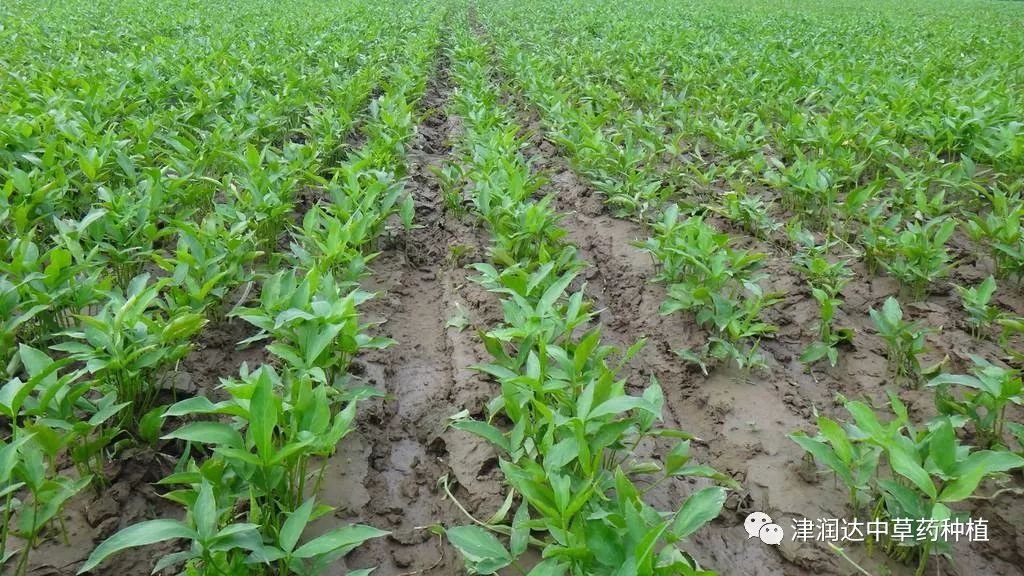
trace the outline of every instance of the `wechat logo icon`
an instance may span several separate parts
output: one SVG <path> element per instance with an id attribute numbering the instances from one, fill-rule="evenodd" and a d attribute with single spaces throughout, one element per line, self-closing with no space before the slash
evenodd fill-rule
<path id="1" fill-rule="evenodd" d="M 744 522 L 744 528 L 748 535 L 748 538 L 759 538 L 763 543 L 771 545 L 777 545 L 781 543 L 784 537 L 784 533 L 782 527 L 772 521 L 771 517 L 762 512 L 753 512 L 747 516 Z"/>

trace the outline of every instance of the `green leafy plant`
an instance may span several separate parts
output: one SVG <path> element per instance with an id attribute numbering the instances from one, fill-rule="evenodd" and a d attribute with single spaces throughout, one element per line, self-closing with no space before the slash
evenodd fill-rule
<path id="1" fill-rule="evenodd" d="M 968 315 L 967 323 L 972 332 L 976 337 L 999 319 L 1000 315 L 998 308 L 989 304 L 997 288 L 995 278 L 990 276 L 976 287 L 955 287 L 961 298 L 963 309 Z"/>
<path id="2" fill-rule="evenodd" d="M 958 442 L 955 431 L 958 422 L 946 416 L 938 416 L 920 430 L 910 422 L 905 406 L 895 394 L 890 393 L 890 406 L 894 417 L 884 425 L 869 405 L 856 401 L 848 401 L 843 404 L 854 420 L 842 426 L 826 418 L 819 418 L 819 434 L 815 439 L 799 431 L 789 436 L 817 460 L 831 470 L 849 487 L 851 503 L 856 511 L 866 506 L 872 519 L 890 521 L 899 518 L 912 519 L 916 531 L 920 522 L 950 520 L 962 515 L 948 506 L 972 496 L 984 479 L 1024 466 L 1024 458 L 1005 451 L 974 450 Z M 883 536 L 879 543 L 888 554 L 903 561 L 918 563 L 917 576 L 923 575 L 931 555 L 952 555 L 952 546 L 943 539 L 899 540 L 891 535 Z"/>
<path id="3" fill-rule="evenodd" d="M 504 507 L 489 521 L 445 528 L 449 540 L 460 552 L 470 573 L 491 574 L 514 565 L 530 546 L 540 549 L 544 560 L 531 570 L 531 574 L 610 574 L 628 565 L 645 574 L 705 574 L 677 544 L 719 514 L 725 497 L 724 487 L 713 486 L 696 491 L 674 512 L 660 513 L 646 501 L 638 482 L 645 475 L 654 484 L 679 476 L 705 477 L 733 486 L 731 479 L 706 466 L 691 463 L 687 434 L 658 426 L 663 400 L 660 386 L 653 380 L 640 397 L 628 394 L 618 371 L 640 348 L 642 341 L 621 354 L 613 347 L 601 344 L 601 328 L 588 326 L 596 316 L 582 289 L 570 289 L 583 265 L 572 246 L 565 246 L 548 197 L 532 203 L 521 193 L 529 188 L 529 166 L 514 149 L 516 129 L 500 106 L 493 106 L 498 92 L 489 78 L 489 58 L 462 21 L 456 32 L 449 58 L 456 63 L 454 77 L 461 87 L 454 107 L 466 121 L 464 172 L 472 183 L 475 212 L 488 226 L 496 246 L 515 248 L 490 251 L 491 262 L 473 265 L 479 274 L 472 279 L 502 297 L 503 323 L 479 334 L 492 360 L 476 368 L 500 383 L 501 393 L 487 404 L 486 417 L 476 420 L 466 410 L 452 417 L 451 426 L 485 438 L 499 452 L 499 466 L 509 490 Z M 650 437 L 682 439 L 664 459 L 640 459 L 635 448 Z M 629 177 L 636 163 L 623 154 L 601 168 L 609 178 Z M 623 137 L 628 156 L 647 145 Z M 633 201 L 637 188 L 626 188 L 623 200 Z M 506 519 L 518 498 L 519 504 L 511 520 Z M 514 183 L 508 186 L 491 186 L 489 181 Z M 513 161 L 491 159 L 503 153 Z"/>
<path id="4" fill-rule="evenodd" d="M 832 324 L 835 312 L 842 303 L 841 299 L 821 288 L 812 288 L 812 295 L 819 304 L 820 310 L 819 333 L 819 340 L 806 348 L 800 357 L 801 362 L 812 364 L 823 358 L 827 358 L 831 366 L 835 367 L 838 361 L 839 347 L 852 342 L 853 338 L 853 329 L 844 327 L 834 328 Z"/>
<path id="5" fill-rule="evenodd" d="M 250 248 L 253 244 L 252 233 L 246 230 L 244 225 L 238 224 L 231 229 L 223 228 L 224 222 L 217 215 L 209 215 L 198 227 L 189 222 L 176 222 L 178 238 L 175 254 L 168 258 L 154 254 L 157 264 L 172 274 L 172 282 L 166 286 L 168 303 L 179 308 L 188 308 L 197 313 L 208 313 L 213 319 L 222 320 L 226 311 L 225 298 L 231 289 L 251 279 L 247 268 L 260 254 Z"/>
<path id="6" fill-rule="evenodd" d="M 361 350 L 385 348 L 393 342 L 389 338 L 367 335 L 366 330 L 374 325 L 360 322 L 357 307 L 372 298 L 374 294 L 357 289 L 345 292 L 345 283 L 336 281 L 334 276 L 314 268 L 301 275 L 295 269 L 279 272 L 263 282 L 259 308 L 239 308 L 230 313 L 261 329 L 258 334 L 241 342 L 242 345 L 266 339 L 274 340 L 266 346 L 268 351 L 285 362 L 291 370 L 308 374 L 317 381 L 343 388 L 345 384 L 342 380 L 353 357 Z"/>
<path id="7" fill-rule="evenodd" d="M 973 240 L 987 246 L 994 261 L 997 274 L 1020 278 L 1024 271 L 1024 234 L 1021 229 L 1021 219 L 1024 214 L 1024 200 L 1019 195 L 998 189 L 983 193 L 984 203 L 991 210 L 983 214 L 972 214 L 965 224 L 966 231 Z"/>
<path id="8" fill-rule="evenodd" d="M 46 344 L 56 333 L 73 327 L 74 314 L 94 303 L 105 284 L 101 282 L 94 251 L 86 255 L 77 245 L 71 249 L 61 246 L 53 246 L 47 251 L 31 240 L 31 235 L 11 241 L 5 262 L 0 263 L 0 272 L 7 278 L 0 278 L 0 306 L 6 310 L 6 332 L 12 335 L 17 328 L 20 342 L 38 345 Z M 0 353 L 3 345 L 0 341 Z"/>
<path id="9" fill-rule="evenodd" d="M 904 320 L 902 308 L 894 297 L 888 297 L 880 311 L 872 308 L 869 312 L 879 334 L 887 344 L 887 356 L 890 368 L 897 378 L 906 380 L 915 386 L 921 376 L 921 366 L 919 357 L 926 349 L 925 336 L 927 331 L 915 323 Z"/>
<path id="10" fill-rule="evenodd" d="M 253 572 L 245 563 L 245 555 L 263 549 L 258 524 L 223 522 L 234 504 L 225 507 L 223 497 L 217 493 L 214 485 L 204 479 L 192 494 L 193 498 L 185 521 L 166 519 L 149 520 L 123 529 L 98 545 L 77 573 L 83 574 L 97 567 L 107 558 L 126 549 L 171 540 L 183 539 L 189 541 L 189 549 L 162 557 L 154 566 L 154 572 L 185 563 L 189 572 L 229 574 L 249 574 Z"/>
<path id="11" fill-rule="evenodd" d="M 710 340 L 705 353 L 716 359 L 733 358 L 742 370 L 765 366 L 763 358 L 758 351 L 758 341 L 774 332 L 775 327 L 760 319 L 762 310 L 778 302 L 779 295 L 764 293 L 758 283 L 765 275 L 757 273 L 766 254 L 731 249 L 729 235 L 718 233 L 699 216 L 692 216 L 680 222 L 678 205 L 671 205 L 663 212 L 661 220 L 653 226 L 654 233 L 642 246 L 660 265 L 658 279 L 669 283 L 666 300 L 661 307 L 662 314 L 684 311 L 693 313 L 698 323 L 714 327 L 717 332 Z"/>
<path id="12" fill-rule="evenodd" d="M 303 501 L 315 457 L 332 455 L 338 442 L 350 432 L 358 400 L 368 393 L 343 394 L 303 373 L 287 374 L 285 380 L 269 366 L 262 366 L 253 373 L 244 368 L 238 381 L 226 381 L 224 387 L 232 399 L 214 403 L 204 397 L 196 397 L 181 401 L 166 410 L 165 417 L 207 414 L 231 415 L 236 421 L 232 424 L 216 421 L 204 421 L 187 424 L 166 435 L 164 439 L 178 439 L 206 446 L 250 486 L 250 518 L 275 532 L 281 525 L 284 513 L 298 507 Z M 318 492 L 326 461 L 321 461 L 312 488 L 314 494 Z"/>
<path id="13" fill-rule="evenodd" d="M 732 189 L 721 196 L 722 206 L 717 211 L 730 220 L 740 225 L 743 229 L 761 239 L 767 239 L 776 231 L 782 227 L 781 223 L 774 221 L 771 217 L 769 207 L 759 196 L 749 194 L 743 183 L 736 182 Z"/>
<path id="14" fill-rule="evenodd" d="M 25 373 L 26 379 L 15 376 L 0 389 L 0 414 L 31 429 L 36 443 L 45 448 L 52 466 L 56 466 L 60 457 L 65 456 L 70 458 L 81 477 L 92 476 L 104 480 L 100 472 L 107 460 L 105 451 L 122 433 L 122 428 L 108 422 L 130 404 L 126 402 L 118 403 L 115 391 L 100 395 L 93 392 L 93 382 L 81 377 L 86 373 L 84 369 L 60 372 L 70 364 L 71 360 L 54 361 L 41 351 L 22 344 L 17 355 Z"/>
<path id="15" fill-rule="evenodd" d="M 15 553 L 20 556 L 12 574 L 22 576 L 28 573 L 28 560 L 32 551 L 42 540 L 53 524 L 58 524 L 58 532 L 67 544 L 67 532 L 63 520 L 63 510 L 66 503 L 90 484 L 92 476 L 75 477 L 57 472 L 56 460 L 63 447 L 57 438 L 57 432 L 42 423 L 35 423 L 23 429 L 15 428 L 11 441 L 0 446 L 0 455 L 4 458 L 0 463 L 0 495 L 4 500 L 3 524 L 0 533 L 4 540 L 0 544 L 0 560 L 5 564 Z M 21 550 L 7 550 L 8 538 L 12 533 L 24 540 Z M 23 492 L 24 500 L 18 497 Z"/>
<path id="16" fill-rule="evenodd" d="M 980 357 L 972 355 L 973 366 L 972 375 L 942 374 L 930 380 L 926 386 L 936 388 L 936 404 L 943 413 L 954 415 L 966 416 L 973 425 L 976 436 L 982 445 L 988 447 L 1005 446 L 1004 432 L 1007 423 L 1006 410 L 1012 404 L 1020 405 L 1024 400 L 1022 396 L 1022 381 L 1019 371 L 994 365 Z M 954 386 L 967 389 L 961 396 L 953 393 Z"/>
<path id="17" fill-rule="evenodd" d="M 798 227 L 789 229 L 790 240 L 799 247 L 793 258 L 796 270 L 806 279 L 810 287 L 812 296 L 818 302 L 820 311 L 818 340 L 807 347 L 801 355 L 800 360 L 806 364 L 812 364 L 826 357 L 833 368 L 837 364 L 840 345 L 852 343 L 853 330 L 849 328 L 832 326 L 836 311 L 840 308 L 843 302 L 840 293 L 852 277 L 847 260 L 840 258 L 832 261 L 829 256 L 830 249 L 838 242 L 828 241 L 820 245 L 816 243 L 813 234 Z"/>
<path id="18" fill-rule="evenodd" d="M 906 224 L 905 229 L 892 239 L 891 254 L 888 258 L 882 260 L 883 265 L 889 273 L 911 288 L 916 297 L 922 296 L 930 285 L 940 278 L 946 276 L 951 268 L 950 258 L 945 245 L 956 229 L 956 220 L 949 218 L 938 218 L 921 224 L 914 222 Z"/>
<path id="19" fill-rule="evenodd" d="M 68 353 L 70 358 L 84 363 L 88 371 L 93 374 L 101 390 L 117 392 L 117 399 L 132 403 L 132 413 L 136 419 L 149 410 L 161 386 L 165 368 L 184 356 L 190 348 L 188 338 L 199 330 L 206 322 L 204 316 L 186 309 L 163 315 L 158 291 L 169 283 L 168 278 L 149 284 L 149 274 L 143 274 L 132 280 L 123 294 L 117 289 L 106 292 L 108 300 L 97 314 L 90 316 L 78 315 L 81 327 L 63 333 L 69 340 L 53 345 L 52 349 Z"/>
<path id="20" fill-rule="evenodd" d="M 262 568 L 276 563 L 288 573 L 303 576 L 320 575 L 331 561 L 344 556 L 367 540 L 388 534 L 369 526 L 357 525 L 340 527 L 300 545 L 299 540 L 311 518 L 331 512 L 329 508 L 315 507 L 312 497 L 290 515 L 284 523 L 275 544 L 265 544 L 258 524 L 230 522 L 232 504 L 217 492 L 216 486 L 204 478 L 193 494 L 186 521 L 161 519 L 146 521 L 126 528 L 100 543 L 77 573 L 85 573 L 101 565 L 105 559 L 128 548 L 147 545 L 168 540 L 184 539 L 190 543 L 187 550 L 170 554 L 160 559 L 153 572 L 184 564 L 186 569 L 209 573 L 232 574 L 263 574 Z M 351 576 L 368 575 L 372 569 L 347 572 Z"/>
<path id="21" fill-rule="evenodd" d="M 854 511 L 861 511 L 873 504 L 876 496 L 872 484 L 878 473 L 879 460 L 883 450 L 876 445 L 856 441 L 840 424 L 824 416 L 817 416 L 818 435 L 812 437 L 801 431 L 793 432 L 788 436 L 803 448 L 811 460 L 823 464 L 837 479 L 841 480 L 848 490 L 848 503 Z"/>

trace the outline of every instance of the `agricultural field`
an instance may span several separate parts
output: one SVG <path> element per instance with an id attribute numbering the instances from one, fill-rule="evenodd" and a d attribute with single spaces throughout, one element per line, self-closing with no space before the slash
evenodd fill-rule
<path id="1" fill-rule="evenodd" d="M 1024 2 L 988 0 L 653 0 L 649 2 L 582 0 L 208 0 L 4 0 L 0 10 L 0 575 L 257 576 L 293 574 L 575 576 L 1024 574 L 1024 229 Z"/>

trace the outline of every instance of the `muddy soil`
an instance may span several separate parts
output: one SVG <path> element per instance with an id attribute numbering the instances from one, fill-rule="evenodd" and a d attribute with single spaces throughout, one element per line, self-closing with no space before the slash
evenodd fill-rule
<path id="1" fill-rule="evenodd" d="M 380 574 L 455 574 L 461 570 L 462 559 L 429 527 L 470 523 L 466 513 L 485 520 L 500 508 L 504 495 L 493 449 L 479 438 L 446 427 L 449 417 L 463 408 L 479 415 L 485 402 L 496 392 L 492 384 L 467 367 L 484 360 L 486 354 L 474 335 L 473 326 L 484 327 L 496 321 L 496 300 L 465 279 L 470 272 L 462 266 L 482 258 L 485 242 L 482 232 L 455 218 L 443 206 L 443 192 L 433 171 L 449 160 L 450 145 L 460 129 L 458 120 L 445 115 L 449 90 L 447 63 L 442 59 L 423 99 L 425 116 L 410 149 L 408 189 L 415 195 L 418 228 L 402 234 L 377 258 L 368 288 L 379 295 L 365 307 L 369 321 L 383 321 L 380 332 L 396 340 L 395 346 L 360 359 L 366 381 L 389 395 L 362 408 L 358 433 L 350 436 L 330 463 L 323 498 L 339 507 L 336 517 L 321 521 L 323 530 L 340 522 L 363 522 L 392 532 L 388 537 L 366 544 L 349 555 L 345 562 L 349 568 L 377 566 Z M 458 502 L 447 497 L 445 485 Z"/>

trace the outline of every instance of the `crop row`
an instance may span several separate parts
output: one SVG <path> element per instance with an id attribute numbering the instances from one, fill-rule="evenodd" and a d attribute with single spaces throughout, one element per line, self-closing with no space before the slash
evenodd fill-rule
<path id="1" fill-rule="evenodd" d="M 705 574 L 677 545 L 720 512 L 726 489 L 711 485 L 693 492 L 676 511 L 658 511 L 643 499 L 649 487 L 673 478 L 702 477 L 733 486 L 731 479 L 707 466 L 691 463 L 689 434 L 660 426 L 663 401 L 660 385 L 653 378 L 640 396 L 628 395 L 620 370 L 644 344 L 641 340 L 624 352 L 601 342 L 601 330 L 585 287 L 574 281 L 586 264 L 565 240 L 559 214 L 551 209 L 552 196 L 535 197 L 544 184 L 522 153 L 524 142 L 512 111 L 501 104 L 486 46 L 476 39 L 464 18 L 453 34 L 449 55 L 456 90 L 450 111 L 464 120 L 464 133 L 454 152 L 454 194 L 465 194 L 474 215 L 493 237 L 488 261 L 472 266 L 480 273 L 472 279 L 501 299 L 504 321 L 480 334 L 491 360 L 475 368 L 491 376 L 501 392 L 489 402 L 483 420 L 464 414 L 454 416 L 452 426 L 478 435 L 495 446 L 508 493 L 505 505 L 491 520 L 446 529 L 449 540 L 461 553 L 471 573 L 492 574 L 511 564 L 519 566 L 526 549 L 536 546 L 543 560 L 528 569 L 531 575 L 619 573 L 624 566 L 636 574 Z M 662 458 L 644 460 L 636 449 L 656 438 L 672 443 Z M 508 535 L 507 548 L 494 534 Z"/>

